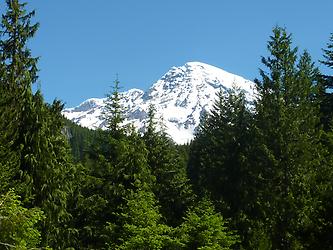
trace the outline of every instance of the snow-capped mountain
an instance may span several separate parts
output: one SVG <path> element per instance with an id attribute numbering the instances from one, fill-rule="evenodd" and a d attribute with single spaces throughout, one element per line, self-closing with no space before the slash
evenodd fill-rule
<path id="1" fill-rule="evenodd" d="M 221 89 L 227 90 L 234 85 L 245 91 L 248 100 L 253 100 L 254 83 L 239 76 L 227 72 L 219 68 L 204 63 L 196 62 L 188 62 L 183 66 L 177 67 L 173 67 L 146 92 L 138 89 L 132 89 L 122 93 L 122 105 L 125 111 L 125 124 L 131 123 L 137 128 L 142 131 L 144 128 L 149 105 L 152 104 L 156 107 L 157 118 L 162 121 L 165 127 L 166 131 L 176 143 L 182 144 L 188 142 L 193 138 L 194 132 L 198 125 L 202 114 L 210 110 L 216 97 L 216 93 Z M 99 128 L 106 128 L 102 116 L 105 98 L 93 98 L 85 101 L 78 106 L 73 108 L 68 108 L 63 111 L 64 116 L 82 126 L 94 129 Z"/>

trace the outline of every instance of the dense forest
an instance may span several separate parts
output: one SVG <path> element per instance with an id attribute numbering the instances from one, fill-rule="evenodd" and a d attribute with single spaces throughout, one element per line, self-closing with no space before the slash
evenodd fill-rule
<path id="1" fill-rule="evenodd" d="M 299 52 L 292 42 L 292 37 L 285 28 L 275 27 L 267 43 L 268 55 L 262 58 L 262 67 L 256 80 L 256 97 L 254 103 L 248 103 L 243 92 L 232 88 L 227 94 L 221 90 L 216 97 L 212 111 L 204 116 L 192 142 L 188 145 L 176 145 L 158 125 L 154 107 L 150 107 L 145 131 L 141 134 L 131 126 L 122 126 L 124 118 L 118 79 L 108 95 L 104 116 L 108 125 L 105 131 L 82 128 L 66 120 L 61 114 L 64 105 L 57 100 L 50 104 L 45 102 L 41 90 L 33 91 L 38 75 L 38 58 L 33 56 L 28 46 L 30 39 L 34 37 L 39 25 L 32 20 L 34 13 L 26 11 L 26 5 L 17 0 L 6 0 L 6 9 L 2 17 L 0 39 L 0 249 L 231 249 L 333 249 L 333 136 L 332 127 L 333 105 L 333 75 L 323 75 L 315 65 L 307 51 Z M 332 72 L 333 66 L 333 33 L 327 43 L 323 42 L 323 57 L 320 63 Z"/>

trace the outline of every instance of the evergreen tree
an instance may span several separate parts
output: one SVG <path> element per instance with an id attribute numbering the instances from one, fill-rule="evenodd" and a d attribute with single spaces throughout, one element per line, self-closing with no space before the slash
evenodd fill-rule
<path id="1" fill-rule="evenodd" d="M 120 190 L 114 191 L 119 195 L 125 195 L 127 189 L 128 190 L 135 189 L 137 182 L 144 184 L 151 187 L 153 181 L 154 181 L 147 166 L 146 155 L 147 157 L 147 152 L 143 142 L 134 129 L 129 127 L 125 128 L 121 126 L 124 120 L 123 115 L 124 111 L 121 105 L 121 96 L 119 92 L 119 81 L 116 79 L 114 88 L 112 92 L 108 97 L 106 104 L 105 119 L 108 125 L 107 130 L 108 138 L 106 155 L 102 155 L 105 157 L 105 161 L 113 166 L 109 169 L 110 178 L 109 180 L 113 182 L 112 187 Z"/>
<path id="2" fill-rule="evenodd" d="M 94 144 L 96 139 L 97 139 L 99 133 L 103 133 L 103 131 L 98 131 L 89 129 L 76 124 L 72 121 L 66 120 L 65 123 L 64 133 L 69 141 L 71 148 L 72 154 L 76 162 L 82 162 L 86 156 L 88 151 L 92 144 Z"/>
<path id="3" fill-rule="evenodd" d="M 324 54 L 324 58 L 325 60 L 321 62 L 328 67 L 333 68 L 333 34 L 332 32 L 328 43 L 327 44 L 327 48 L 325 49 L 323 49 Z"/>
<path id="4" fill-rule="evenodd" d="M 120 102 L 117 82 L 112 94 L 108 96 L 110 101 L 107 105 L 112 108 L 106 110 L 104 115 L 109 125 L 106 132 L 99 131 L 100 136 L 95 141 L 85 161 L 86 169 L 82 177 L 85 183 L 80 191 L 82 195 L 78 199 L 79 205 L 76 210 L 77 218 L 75 223 L 80 228 L 79 237 L 82 242 L 81 247 L 90 248 L 102 248 L 109 244 L 113 246 L 121 244 L 120 238 L 123 233 L 123 222 L 120 215 L 127 202 L 126 200 L 131 194 L 136 192 L 140 189 L 149 192 L 153 184 L 154 180 L 147 165 L 147 151 L 143 141 L 134 130 L 127 130 L 121 126 L 123 112 Z M 113 225 L 112 234 L 109 225 Z"/>
<path id="5" fill-rule="evenodd" d="M 326 150 L 325 158 L 316 172 L 316 188 L 313 194 L 317 201 L 311 218 L 312 222 L 305 230 L 304 234 L 307 239 L 307 247 L 310 249 L 332 249 L 333 243 L 330 235 L 333 229 L 332 213 L 333 209 L 333 183 L 332 179 L 333 175 L 333 168 L 332 155 L 331 153 L 333 149 L 332 130 L 332 112 L 333 96 L 331 92 L 333 84 L 333 77 L 329 75 L 324 75 L 320 81 L 322 89 L 318 98 L 320 102 L 321 118 L 321 122 L 325 130 L 322 134 L 321 139 L 323 145 L 323 149 Z M 331 34 L 330 40 L 327 45 L 327 49 L 324 49 L 324 56 L 325 60 L 320 62 L 333 69 L 333 34 Z"/>
<path id="6" fill-rule="evenodd" d="M 249 228 L 249 218 L 253 212 L 255 201 L 255 194 L 253 172 L 251 165 L 251 161 L 253 133 L 251 126 L 252 122 L 252 116 L 247 107 L 247 103 L 244 93 L 238 89 L 234 88 L 225 93 L 222 89 L 218 92 L 216 100 L 211 111 L 205 118 L 201 120 L 200 126 L 190 147 L 190 155 L 188 169 L 190 178 L 197 193 L 202 197 L 208 194 L 212 199 L 218 210 L 226 217 L 231 219 L 230 227 L 239 230 L 244 240 L 247 236 Z"/>
<path id="7" fill-rule="evenodd" d="M 146 147 L 148 151 L 147 160 L 148 165 L 152 173 L 156 178 L 156 182 L 153 188 L 153 190 L 161 206 L 161 212 L 165 217 L 169 225 L 175 226 L 179 225 L 184 213 L 193 200 L 194 198 L 186 173 L 186 166 L 179 155 L 175 146 L 173 143 L 163 131 L 158 131 L 154 106 L 149 106 L 147 127 L 143 137 Z"/>
<path id="8" fill-rule="evenodd" d="M 258 189 L 259 201 L 263 209 L 263 218 L 266 222 L 267 228 L 271 233 L 272 249 L 294 249 L 304 246 L 304 240 L 300 236 L 302 229 L 310 223 L 309 217 L 316 201 L 312 195 L 312 188 L 315 184 L 315 170 L 321 166 L 323 153 L 320 141 L 319 118 L 318 106 L 314 99 L 317 92 L 317 79 L 318 72 L 314 67 L 309 55 L 305 52 L 296 66 L 297 49 L 291 47 L 292 42 L 291 37 L 284 29 L 277 27 L 273 31 L 273 35 L 268 43 L 268 49 L 271 55 L 261 60 L 270 73 L 260 70 L 262 81 L 257 81 L 259 97 L 256 103 L 256 125 L 258 129 L 258 136 L 259 144 L 257 158 L 258 181 L 262 183 L 260 191 Z"/>
<path id="9" fill-rule="evenodd" d="M 120 238 L 120 242 L 118 246 L 115 246 L 111 244 L 109 246 L 110 249 L 165 249 L 173 244 L 173 240 L 170 236 L 171 228 L 162 223 L 162 216 L 160 215 L 158 206 L 156 205 L 156 201 L 153 193 L 150 191 L 139 189 L 136 191 L 131 191 L 126 199 L 126 203 L 122 207 L 119 214 L 117 216 L 121 219 Z M 108 227 L 112 235 L 114 228 L 118 226 L 110 223 Z"/>
<path id="10" fill-rule="evenodd" d="M 323 77 L 322 88 L 321 97 L 322 99 L 321 104 L 322 120 L 325 130 L 330 130 L 332 125 L 332 121 L 333 113 L 332 109 L 333 103 L 333 96 L 332 92 L 333 84 L 333 76 L 332 74 L 330 75 L 324 75 Z M 327 44 L 327 48 L 323 49 L 324 55 L 324 60 L 321 61 L 321 63 L 330 68 L 333 69 L 333 33 L 332 33 L 328 43 Z"/>
<path id="11" fill-rule="evenodd" d="M 63 106 L 56 100 L 51 106 L 45 104 L 39 90 L 34 94 L 31 87 L 37 79 L 37 58 L 32 57 L 27 45 L 28 40 L 35 34 L 39 24 L 32 25 L 31 20 L 35 12 L 26 13 L 25 4 L 21 4 L 18 0 L 6 0 L 8 11 L 2 17 L 0 50 L 1 54 L 1 89 L 4 93 L 1 97 L 1 126 L 4 130 L 0 139 L 2 149 L 6 145 L 9 158 L 9 166 L 6 162 L 7 158 L 1 159 L 0 166 L 10 170 L 6 177 L 12 178 L 7 181 L 21 197 L 24 206 L 31 207 L 39 207 L 44 211 L 45 219 L 42 224 L 42 245 L 48 245 L 58 248 L 62 248 L 69 243 L 69 232 L 66 223 L 70 215 L 66 211 L 66 205 L 67 195 L 70 191 L 69 184 L 70 179 L 68 175 L 72 167 L 66 141 L 62 134 L 63 118 L 60 112 Z"/>
<path id="12" fill-rule="evenodd" d="M 140 188 L 144 191 L 150 191 L 155 180 L 150 171 L 147 164 L 147 152 L 144 144 L 140 137 L 133 130 L 130 135 L 121 139 L 111 141 L 111 147 L 113 150 L 113 158 L 105 162 L 108 167 L 108 171 L 105 177 L 106 181 L 105 180 L 103 190 L 108 196 L 110 213 L 107 222 L 112 223 L 115 227 L 113 233 L 106 235 L 107 242 L 112 242 L 116 244 L 118 243 L 122 232 L 122 223 L 121 219 L 118 215 L 126 202 L 126 198 L 133 192 L 137 192 Z"/>
<path id="13" fill-rule="evenodd" d="M 117 78 L 114 82 L 114 85 L 111 93 L 107 94 L 107 97 L 105 103 L 105 108 L 103 112 L 106 124 L 107 129 L 111 135 L 112 137 L 116 138 L 123 133 L 122 126 L 122 122 L 124 121 L 123 112 L 123 108 L 120 103 L 121 99 L 121 94 L 119 91 L 120 87 L 119 86 L 120 81 Z"/>
<path id="14" fill-rule="evenodd" d="M 308 249 L 333 249 L 333 243 L 331 235 L 333 228 L 333 194 L 333 159 L 331 153 L 333 149 L 333 138 L 331 132 L 324 132 L 321 137 L 324 155 L 324 159 L 320 162 L 320 166 L 316 168 L 315 177 L 315 184 L 311 193 L 312 197 L 314 201 L 312 211 L 309 218 L 311 223 L 306 224 L 302 231 L 302 236 L 305 240 L 307 250 Z"/>
<path id="15" fill-rule="evenodd" d="M 209 250 L 226 249 L 233 249 L 238 241 L 238 236 L 233 232 L 226 227 L 226 223 L 220 213 L 215 212 L 213 204 L 207 199 L 204 199 L 195 206 L 187 211 L 182 224 L 179 228 L 179 233 L 181 249 L 205 249 Z"/>
<path id="16" fill-rule="evenodd" d="M 83 165 L 76 175 L 74 193 L 77 194 L 71 198 L 71 213 L 73 217 L 72 223 L 74 228 L 77 228 L 78 232 L 77 241 L 75 247 L 79 249 L 81 248 L 86 249 L 93 249 L 100 248 L 105 245 L 105 241 L 103 237 L 105 225 L 110 216 L 111 212 L 109 208 L 109 199 L 110 194 L 105 194 L 103 187 L 105 186 L 106 178 L 104 169 L 98 160 L 87 158 L 83 161 Z"/>
<path id="17" fill-rule="evenodd" d="M 37 79 L 36 72 L 36 68 L 37 58 L 31 57 L 29 49 L 25 46 L 28 39 L 32 37 L 38 28 L 38 24 L 31 25 L 30 20 L 34 12 L 27 13 L 24 9 L 25 4 L 21 4 L 17 1 L 12 1 L 6 0 L 8 11 L 2 17 L 0 34 L 1 38 L 0 43 L 0 55 L 1 59 L 0 66 L 0 120 L 0 138 L 1 148 L 0 153 L 1 154 L 0 164 L 2 172 L 6 177 L 7 181 L 1 182 L 4 184 L 18 172 L 18 163 L 20 156 L 15 152 L 19 147 L 17 141 L 19 137 L 23 138 L 19 133 L 19 129 L 24 121 L 23 116 L 25 105 L 31 95 L 30 85 Z"/>

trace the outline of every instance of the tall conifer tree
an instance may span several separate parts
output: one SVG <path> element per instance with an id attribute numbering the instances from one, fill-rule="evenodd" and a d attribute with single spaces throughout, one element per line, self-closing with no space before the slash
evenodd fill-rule
<path id="1" fill-rule="evenodd" d="M 17 140 L 22 140 L 22 134 L 21 129 L 24 125 L 24 110 L 27 103 L 31 101 L 31 85 L 37 78 L 37 58 L 31 57 L 30 51 L 26 46 L 27 41 L 34 35 L 38 27 L 38 24 L 31 25 L 30 20 L 34 12 L 27 13 L 24 9 L 25 5 L 18 2 L 7 0 L 6 3 L 8 10 L 2 17 L 0 36 L 1 34 L 0 49 L 1 62 L 0 73 L 0 85 L 1 89 L 0 100 L 0 124 L 1 128 L 0 137 L 1 147 L 7 147 L 0 150 L 4 154 L 0 161 L 5 161 L 0 164 L 4 169 L 7 165 L 6 173 L 13 177 L 15 167 L 18 172 L 18 167 L 19 155 L 13 151 L 18 151 L 20 146 Z"/>
<path id="2" fill-rule="evenodd" d="M 179 237 L 179 246 L 172 249 L 223 249 L 227 250 L 236 248 L 236 245 L 239 241 L 238 235 L 237 235 L 226 226 L 225 220 L 220 213 L 216 212 L 213 205 L 210 201 L 205 198 L 197 203 L 194 207 L 190 208 L 186 213 L 183 223 L 181 224 L 176 232 L 178 233 L 177 237 Z"/>
<path id="3" fill-rule="evenodd" d="M 193 200 L 194 198 L 186 173 L 186 167 L 179 155 L 174 144 L 164 131 L 158 131 L 158 129 L 155 114 L 155 108 L 151 105 L 148 112 L 148 120 L 146 130 L 143 137 L 148 153 L 147 160 L 148 165 L 152 173 L 156 178 L 156 182 L 153 187 L 153 190 L 161 206 L 161 210 L 168 223 L 173 226 L 179 225 L 184 213 Z"/>
<path id="4" fill-rule="evenodd" d="M 297 66 L 297 49 L 292 47 L 291 37 L 283 28 L 275 27 L 268 45 L 270 56 L 261 60 L 269 71 L 260 70 L 262 80 L 257 82 L 259 97 L 256 103 L 256 123 L 259 133 L 260 144 L 257 155 L 258 159 L 259 179 L 262 183 L 263 190 L 258 192 L 260 202 L 263 206 L 264 215 L 268 229 L 271 233 L 272 247 L 280 249 L 292 249 L 304 246 L 303 240 L 300 236 L 300 232 L 309 223 L 309 217 L 315 201 L 311 194 L 311 189 L 314 184 L 315 170 L 321 165 L 322 155 L 318 126 L 319 120 L 318 106 L 313 98 L 317 92 L 317 71 L 314 67 L 310 57 L 306 52 L 302 55 Z"/>
<path id="5" fill-rule="evenodd" d="M 66 210 L 67 195 L 69 191 L 69 179 L 67 174 L 72 168 L 66 141 L 62 134 L 63 118 L 60 112 L 63 106 L 56 100 L 52 105 L 45 105 L 40 91 L 33 93 L 31 85 L 37 81 L 37 58 L 32 57 L 27 45 L 28 40 L 33 37 L 38 28 L 38 24 L 31 24 L 31 19 L 34 15 L 34 11 L 27 13 L 25 9 L 26 5 L 21 3 L 17 0 L 7 0 L 7 10 L 2 19 L 0 48 L 1 54 L 1 89 L 4 93 L 1 100 L 1 126 L 5 131 L 1 136 L 0 143 L 6 145 L 9 158 L 9 162 L 12 173 L 10 173 L 10 184 L 22 198 L 24 205 L 30 207 L 39 207 L 44 211 L 45 219 L 41 225 L 42 233 L 42 245 L 48 245 L 57 248 L 62 248 L 68 244 L 69 235 L 66 226 L 69 216 Z"/>
<path id="6" fill-rule="evenodd" d="M 321 97 L 322 99 L 321 103 L 322 121 L 324 126 L 326 130 L 330 130 L 332 126 L 333 110 L 332 111 L 333 103 L 333 96 L 332 92 L 333 86 L 333 72 L 332 74 L 323 76 L 322 89 Z M 323 49 L 324 54 L 324 58 L 325 59 L 320 62 L 331 69 L 333 69 L 333 33 L 332 33 L 325 49 Z"/>
<path id="7" fill-rule="evenodd" d="M 253 133 L 251 128 L 252 118 L 244 93 L 238 89 L 234 88 L 226 92 L 222 89 L 218 92 L 216 100 L 210 113 L 201 122 L 200 127 L 190 148 L 190 157 L 188 167 L 189 175 L 196 191 L 201 196 L 209 195 L 219 211 L 231 221 L 230 226 L 234 229 L 238 229 L 241 233 L 242 237 L 246 238 L 249 229 L 248 220 L 252 212 L 255 199 L 255 193 L 253 181 L 253 171 L 250 164 L 251 147 Z"/>
<path id="8" fill-rule="evenodd" d="M 119 92 L 120 88 L 119 86 L 120 82 L 117 78 L 114 82 L 111 93 L 108 93 L 107 96 L 105 103 L 104 116 L 108 132 L 110 133 L 112 137 L 116 138 L 122 134 L 123 133 L 122 128 L 122 122 L 124 121 L 123 112 L 123 108 L 120 103 L 121 99 L 121 93 Z"/>
<path id="9" fill-rule="evenodd" d="M 124 223 L 120 215 L 126 208 L 127 200 L 132 194 L 136 194 L 140 190 L 146 193 L 149 198 L 154 179 L 147 165 L 147 151 L 143 141 L 134 129 L 129 129 L 122 124 L 124 111 L 121 105 L 121 95 L 119 92 L 119 82 L 117 79 L 112 92 L 108 95 L 104 112 L 104 116 L 107 128 L 106 132 L 100 132 L 100 136 L 93 145 L 87 161 L 87 183 L 82 190 L 82 198 L 80 201 L 80 206 L 77 212 L 80 218 L 76 223 L 84 227 L 80 232 L 80 239 L 82 239 L 82 243 L 81 247 L 96 248 L 102 248 L 107 245 L 115 246 L 122 243 L 120 237 L 123 235 Z"/>
<path id="10" fill-rule="evenodd" d="M 332 92 L 333 84 L 333 77 L 332 73 L 327 75 L 323 75 L 320 81 L 322 89 L 319 96 L 321 115 L 321 121 L 325 131 L 322 135 L 322 142 L 326 151 L 325 160 L 317 170 L 316 173 L 316 188 L 314 193 L 317 200 L 315 211 L 312 216 L 313 223 L 306 230 L 305 234 L 309 240 L 309 249 L 332 249 L 333 241 L 330 233 L 333 229 L 333 171 L 333 160 L 332 155 L 333 145 L 332 122 L 333 112 L 332 108 L 333 102 L 333 96 Z M 333 33 L 332 33 L 326 48 L 323 50 L 324 54 L 324 60 L 320 62 L 333 70 Z"/>

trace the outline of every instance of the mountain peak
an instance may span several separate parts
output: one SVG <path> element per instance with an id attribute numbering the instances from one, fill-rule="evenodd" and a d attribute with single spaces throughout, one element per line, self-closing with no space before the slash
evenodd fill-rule
<path id="1" fill-rule="evenodd" d="M 190 62 L 186 62 L 185 65 L 192 66 L 204 66 L 209 65 L 198 61 L 188 61 Z"/>
<path id="2" fill-rule="evenodd" d="M 201 62 L 195 61 L 192 62 L 189 62 L 185 63 L 184 67 L 189 68 L 193 69 L 191 70 L 206 71 L 211 71 L 220 72 L 225 72 L 227 74 L 232 74 L 222 69 L 212 65 Z"/>
<path id="3" fill-rule="evenodd" d="M 193 67 L 215 67 L 213 66 L 202 62 L 196 61 L 189 61 L 191 62 L 186 62 L 184 66 Z"/>
<path id="4" fill-rule="evenodd" d="M 220 89 L 227 90 L 235 85 L 244 90 L 248 99 L 253 99 L 253 83 L 241 77 L 227 72 L 214 66 L 200 62 L 187 62 L 185 65 L 172 68 L 157 81 L 156 81 L 146 93 L 138 89 L 133 89 L 122 93 L 122 105 L 125 111 L 125 124 L 131 123 L 141 131 L 143 131 L 147 117 L 148 108 L 151 103 L 155 106 L 157 116 L 156 118 L 163 121 L 166 131 L 175 142 L 181 144 L 189 142 L 194 137 L 194 132 L 199 124 L 201 115 L 210 110 L 217 93 Z M 103 99 L 92 98 L 84 102 L 78 107 L 64 110 L 63 113 L 67 118 L 83 126 L 91 128 L 105 128 L 101 115 L 104 105 Z"/>

